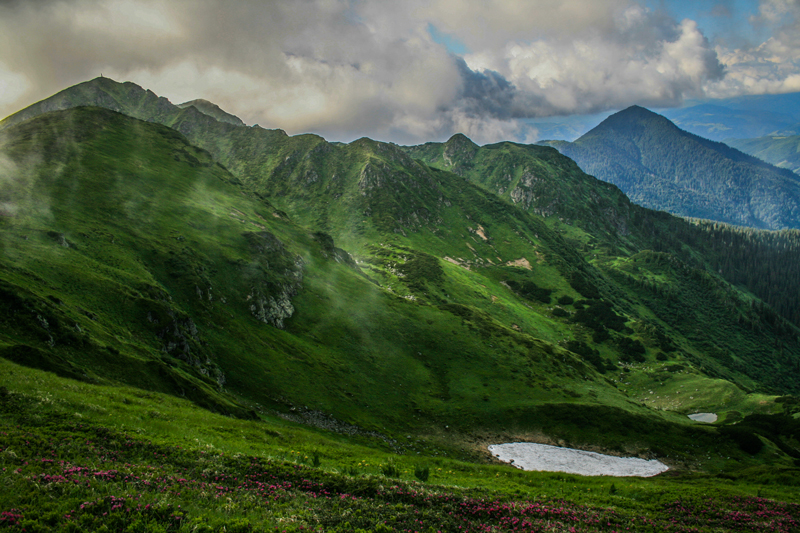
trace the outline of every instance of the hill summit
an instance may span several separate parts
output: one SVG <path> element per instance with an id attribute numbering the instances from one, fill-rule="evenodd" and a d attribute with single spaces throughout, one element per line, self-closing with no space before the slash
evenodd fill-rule
<path id="1" fill-rule="evenodd" d="M 617 186 L 639 205 L 688 217 L 699 218 L 764 229 L 800 228 L 800 177 L 788 170 L 775 167 L 723 144 L 705 139 L 682 130 L 666 118 L 639 106 L 633 106 L 609 117 L 596 127 L 574 142 L 544 141 L 576 161 L 584 171 Z"/>
<path id="2" fill-rule="evenodd" d="M 214 103 L 204 99 L 197 99 L 177 105 L 180 108 L 186 108 L 192 106 L 199 110 L 201 112 L 216 119 L 216 120 L 239 126 L 244 126 L 245 124 L 241 119 L 236 116 L 226 112 Z"/>

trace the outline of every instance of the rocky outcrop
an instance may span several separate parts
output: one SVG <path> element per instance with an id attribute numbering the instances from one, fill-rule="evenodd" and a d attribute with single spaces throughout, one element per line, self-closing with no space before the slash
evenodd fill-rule
<path id="1" fill-rule="evenodd" d="M 295 310 L 291 300 L 300 290 L 303 277 L 303 262 L 301 257 L 291 254 L 277 237 L 269 232 L 245 233 L 255 258 L 249 269 L 250 289 L 246 297 L 249 310 L 256 319 L 282 329 L 285 325 L 285 321 L 292 316 Z"/>
<path id="2" fill-rule="evenodd" d="M 335 247 L 334 240 L 329 234 L 322 232 L 315 232 L 312 236 L 320 245 L 321 252 L 324 257 L 333 259 L 338 263 L 344 263 L 353 268 L 358 269 L 358 266 L 350 254 L 343 249 Z"/>
<path id="3" fill-rule="evenodd" d="M 254 317 L 261 321 L 272 325 L 280 329 L 284 328 L 284 321 L 292 316 L 295 310 L 291 300 L 297 293 L 296 288 L 290 285 L 279 286 L 279 290 L 271 294 L 264 294 L 261 287 L 254 287 L 252 291 L 247 298 L 250 303 L 249 308 Z"/>

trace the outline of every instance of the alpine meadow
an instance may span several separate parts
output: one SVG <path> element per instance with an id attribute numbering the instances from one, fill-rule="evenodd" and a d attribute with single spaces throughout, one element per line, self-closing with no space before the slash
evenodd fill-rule
<path id="1" fill-rule="evenodd" d="M 346 531 L 461 532 L 546 531 L 800 532 L 800 176 L 713 141 L 703 140 L 642 107 L 626 108 L 574 142 L 477 144 L 461 133 L 448 140 L 408 146 L 362 138 L 346 143 L 249 125 L 205 99 L 177 105 L 136 84 L 101 77 L 73 86 L 9 116 L 0 123 L 0 530 L 165 532 Z M 487 446 L 517 441 L 662 462 L 670 469 L 654 477 L 619 477 L 523 470 L 497 460 Z M 717 415 L 707 422 L 688 418 L 699 413 Z M 759 154 L 754 142 L 736 144 Z"/>

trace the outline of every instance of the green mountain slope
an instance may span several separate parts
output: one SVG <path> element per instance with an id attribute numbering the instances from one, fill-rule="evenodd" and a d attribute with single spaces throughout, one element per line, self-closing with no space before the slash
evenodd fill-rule
<path id="1" fill-rule="evenodd" d="M 800 266 L 799 238 L 792 233 L 774 238 L 766 233 L 739 235 L 740 230 L 705 227 L 699 232 L 676 219 L 638 208 L 614 187 L 606 185 L 580 172 L 571 160 L 550 155 L 546 151 L 505 142 L 476 152 L 467 137 L 456 136 L 445 146 L 435 143 L 414 148 L 409 153 L 435 167 L 461 174 L 492 192 L 532 212 L 572 224 L 587 231 L 579 240 L 589 246 L 601 246 L 614 256 L 649 249 L 677 254 L 682 260 L 720 273 L 729 281 L 743 286 L 799 326 L 800 314 L 794 296 L 800 288 L 794 273 Z M 0 129 L 49 109 L 61 109 L 82 105 L 100 105 L 148 121 L 156 121 L 182 131 L 193 143 L 207 150 L 236 176 L 260 193 L 272 195 L 270 200 L 309 227 L 332 233 L 345 248 L 354 251 L 379 234 L 373 231 L 366 209 L 357 210 L 360 193 L 353 188 L 343 203 L 342 174 L 354 168 L 352 162 L 326 167 L 342 153 L 315 135 L 288 136 L 280 130 L 236 126 L 216 120 L 190 106 L 184 110 L 130 82 L 118 83 L 107 78 L 98 78 L 67 89 L 0 122 Z M 732 239 L 749 247 L 743 255 L 762 258 L 742 269 L 739 250 L 728 246 Z M 362 150 L 375 145 L 392 152 L 395 159 L 403 157 L 389 145 L 364 141 L 359 144 Z M 313 209 L 307 209 L 307 196 L 313 194 L 320 199 Z M 403 194 L 386 201 L 401 202 Z M 468 173 L 459 165 L 471 165 Z M 473 153 L 482 160 L 472 162 Z M 532 169 L 542 170 L 533 176 Z M 789 272 L 785 277 L 776 272 Z"/>
<path id="2" fill-rule="evenodd" d="M 722 144 L 706 140 L 683 131 L 663 117 L 635 105 L 612 116 L 573 143 L 551 142 L 560 152 L 575 160 L 586 172 L 616 185 L 636 203 L 654 209 L 665 210 L 678 215 L 712 220 L 758 228 L 776 229 L 800 227 L 800 177 L 786 170 L 779 169 Z"/>
<path id="3" fill-rule="evenodd" d="M 788 169 L 796 173 L 800 172 L 800 136 L 795 135 L 789 136 L 778 136 L 772 135 L 770 136 L 748 139 L 726 139 L 725 143 L 732 147 L 779 167 Z"/>
<path id="4" fill-rule="evenodd" d="M 428 435 L 442 446 L 461 446 L 480 431 L 504 431 L 510 438 L 541 430 L 586 445 L 641 451 L 658 443 L 665 453 L 685 453 L 693 439 L 684 412 L 712 409 L 734 421 L 744 413 L 782 409 L 769 398 L 749 391 L 792 393 L 800 351 L 796 329 L 717 276 L 672 254 L 644 252 L 591 264 L 591 236 L 514 206 L 457 175 L 425 165 L 395 146 L 363 139 L 347 145 L 332 145 L 315 136 L 288 137 L 280 132 L 218 124 L 201 129 L 208 117 L 190 108 L 178 112 L 172 124 L 223 152 L 226 145 L 235 153 L 226 162 L 236 177 L 173 130 L 97 109 L 81 108 L 34 118 L 3 129 L 4 168 L 14 186 L 3 200 L 3 271 L 6 298 L 23 311 L 7 313 L 3 352 L 9 359 L 73 375 L 149 386 L 111 368 L 125 358 L 167 375 L 223 375 L 204 395 L 215 409 L 263 408 L 318 422 L 327 416 L 391 436 L 409 431 Z M 589 179 L 553 150 L 533 147 L 547 169 L 562 165 L 579 181 Z M 73 322 L 102 353 L 88 359 L 68 342 Z M 158 389 L 187 395 L 194 381 Z M 96 231 L 109 231 L 109 241 L 91 241 Z M 703 395 L 680 395 L 686 386 L 704 390 Z M 164 322 L 175 339 L 159 337 Z M 333 242 L 354 253 L 354 261 Z M 604 247 L 610 236 L 594 239 Z M 679 435 L 665 446 L 665 435 Z M 461 436 L 446 436 L 444 426 Z M 611 187 L 596 181 L 597 190 Z"/>
<path id="5" fill-rule="evenodd" d="M 462 135 L 456 135 L 446 143 L 431 143 L 405 148 L 406 152 L 432 166 L 457 173 L 513 204 L 530 212 L 546 216 L 549 225 L 565 235 L 572 244 L 599 266 L 611 264 L 618 257 L 626 258 L 646 250 L 669 253 L 695 268 L 721 274 L 726 280 L 751 292 L 796 325 L 800 325 L 800 315 L 795 296 L 800 289 L 797 272 L 800 267 L 800 232 L 793 230 L 774 232 L 738 228 L 717 223 L 693 222 L 635 205 L 615 186 L 584 174 L 573 161 L 546 147 L 503 143 L 479 147 Z"/>
<path id="6" fill-rule="evenodd" d="M 298 255 L 287 252 L 278 239 L 262 229 L 259 219 L 275 219 L 267 203 L 245 216 L 234 208 L 256 207 L 242 199 L 233 177 L 202 151 L 190 146 L 181 135 L 166 127 L 146 124 L 109 111 L 84 109 L 44 116 L 2 135 L 4 174 L 2 238 L 4 317 L 3 356 L 94 381 L 109 379 L 182 394 L 225 411 L 240 413 L 245 409 L 219 394 L 228 379 L 207 339 L 218 326 L 202 311 L 222 304 L 278 326 L 291 313 L 289 298 L 299 283 Z M 228 279 L 228 292 L 214 293 L 215 278 Z"/>
<path id="7" fill-rule="evenodd" d="M 175 129 L 98 107 L 79 107 L 9 119 L 0 133 L 0 406 L 0 524 L 12 531 L 147 531 L 469 530 L 534 528 L 615 531 L 641 522 L 650 528 L 713 531 L 793 528 L 799 513 L 796 502 L 800 454 L 797 433 L 800 332 L 744 286 L 770 292 L 797 281 L 798 231 L 765 232 L 689 222 L 633 205 L 616 187 L 584 175 L 573 162 L 550 148 L 509 144 L 477 147 L 464 137 L 408 149 L 364 139 L 345 145 L 219 122 L 191 106 L 177 111 L 153 95 L 132 90 L 120 105 L 152 118 L 160 113 Z M 673 472 L 650 479 L 614 479 L 525 471 L 490 462 L 485 445 L 521 439 L 663 460 Z M 714 425 L 689 421 L 687 413 L 714 412 L 721 417 Z"/>
<path id="8" fill-rule="evenodd" d="M 357 530 L 400 531 L 433 529 L 438 531 L 515 530 L 524 521 L 534 530 L 616 531 L 644 522 L 651 531 L 683 529 L 704 532 L 790 531 L 800 515 L 797 486 L 800 481 L 800 469 L 782 465 L 706 474 L 673 471 L 653 478 L 581 476 L 552 472 L 525 472 L 506 465 L 469 463 L 439 456 L 399 455 L 364 443 L 361 439 L 320 432 L 274 417 L 253 422 L 212 414 L 182 399 L 129 387 L 91 386 L 0 360 L 0 432 L 5 470 L 0 471 L 3 528 L 9 531 L 260 531 Z M 717 442 L 713 448 L 699 447 L 709 439 L 695 440 L 696 465 L 713 463 L 737 451 Z M 799 422 L 778 414 L 759 420 L 795 431 Z M 700 436 L 710 430 L 697 428 Z"/>
<path id="9" fill-rule="evenodd" d="M 5 131 L 2 146 L 14 188 L 4 191 L 3 204 L 14 207 L 3 219 L 4 305 L 3 354 L 7 358 L 90 380 L 121 382 L 191 396 L 196 388 L 216 410 L 235 402 L 225 389 L 249 405 L 293 406 L 306 405 L 368 428 L 387 423 L 403 428 L 443 424 L 484 425 L 544 402 L 574 400 L 578 372 L 595 374 L 575 355 L 554 344 L 567 328 L 527 315 L 525 301 L 498 283 L 504 279 L 526 281 L 537 271 L 561 281 L 561 290 L 576 294 L 559 276 L 559 268 L 545 265 L 533 271 L 511 269 L 488 289 L 478 283 L 486 277 L 398 244 L 375 242 L 368 279 L 325 234 L 311 234 L 284 220 L 286 216 L 235 184 L 235 179 L 172 130 L 90 107 L 41 116 Z M 601 378 L 597 385 L 610 404 L 628 405 L 628 400 Z M 531 235 L 541 227 L 518 224 L 515 231 Z M 502 310 L 496 318 L 481 309 L 493 305 Z M 488 292 L 497 290 L 502 299 L 494 303 Z M 149 384 L 150 374 L 164 378 Z"/>
<path id="10" fill-rule="evenodd" d="M 244 126 L 245 125 L 243 121 L 234 115 L 227 113 L 215 104 L 203 99 L 197 99 L 177 105 L 182 109 L 192 106 L 194 107 L 203 113 L 212 117 L 218 121 L 240 126 Z"/>
<path id="11" fill-rule="evenodd" d="M 545 217 L 555 217 L 561 222 L 582 227 L 590 233 L 594 242 L 617 246 L 630 246 L 626 239 L 632 229 L 628 227 L 635 207 L 615 186 L 588 176 L 571 160 L 549 147 L 505 142 L 479 147 L 463 135 L 457 134 L 446 143 L 432 143 L 404 148 L 407 153 L 431 166 L 456 173 L 523 210 Z"/>

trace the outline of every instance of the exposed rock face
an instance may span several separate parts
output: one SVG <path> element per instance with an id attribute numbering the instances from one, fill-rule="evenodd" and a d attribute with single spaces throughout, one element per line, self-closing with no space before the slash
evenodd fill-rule
<path id="1" fill-rule="evenodd" d="M 53 231 L 48 231 L 47 235 L 60 246 L 66 248 L 70 248 L 74 245 L 69 241 L 67 240 L 66 236 L 62 233 L 57 232 Z"/>
<path id="2" fill-rule="evenodd" d="M 333 258 L 336 262 L 346 264 L 354 268 L 358 268 L 351 255 L 343 249 L 335 247 L 334 240 L 329 234 L 322 232 L 315 232 L 312 236 L 320 245 L 323 256 L 327 258 Z"/>
<path id="3" fill-rule="evenodd" d="M 178 310 L 171 307 L 166 300 L 161 300 L 157 303 L 152 301 L 145 304 L 149 309 L 145 319 L 154 326 L 156 335 L 161 342 L 161 351 L 194 367 L 199 373 L 216 381 L 218 387 L 222 389 L 225 383 L 225 376 L 219 368 L 213 361 L 213 354 L 209 353 L 194 321 L 189 316 Z"/>
<path id="4" fill-rule="evenodd" d="M 610 206 L 605 212 L 607 218 L 615 229 L 619 235 L 626 236 L 630 234 L 630 231 L 627 223 L 628 217 L 621 215 L 617 210 Z"/>
<path id="5" fill-rule="evenodd" d="M 292 300 L 301 287 L 303 276 L 303 262 L 301 257 L 291 254 L 276 236 L 268 232 L 245 233 L 256 259 L 251 266 L 251 288 L 246 298 L 250 311 L 254 317 L 261 321 L 282 329 L 286 320 L 292 316 L 295 310 Z"/>
<path id="6" fill-rule="evenodd" d="M 523 208 L 545 217 L 553 215 L 557 211 L 556 207 L 560 200 L 559 195 L 547 201 L 548 195 L 543 193 L 542 189 L 547 186 L 547 180 L 537 176 L 532 171 L 525 169 L 516 186 L 509 194 L 510 198 L 515 204 L 519 204 Z"/>
<path id="7" fill-rule="evenodd" d="M 199 342 L 198 331 L 196 326 L 192 319 L 187 316 L 176 316 L 172 310 L 168 311 L 170 319 L 169 323 L 156 334 L 163 343 L 162 347 L 162 351 L 174 356 L 196 366 L 200 366 L 201 362 L 194 357 L 190 341 Z M 158 319 L 153 317 L 151 313 L 148 313 L 148 320 L 154 323 L 158 323 Z"/>
<path id="8" fill-rule="evenodd" d="M 291 300 L 297 293 L 293 286 L 281 286 L 277 294 L 268 295 L 262 293 L 260 288 L 255 287 L 247 299 L 251 302 L 250 307 L 251 313 L 259 320 L 281 329 L 284 327 L 284 320 L 290 318 L 293 314 L 295 310 Z"/>
<path id="9" fill-rule="evenodd" d="M 366 196 L 369 191 L 375 189 L 379 189 L 384 186 L 390 175 L 390 170 L 387 164 L 380 161 L 371 162 L 370 161 L 364 166 L 359 176 L 358 185 L 362 195 Z"/>
<path id="10" fill-rule="evenodd" d="M 405 235 L 406 228 L 415 231 L 437 219 L 436 209 L 446 202 L 438 189 L 438 184 L 428 169 L 395 149 L 388 149 L 387 153 L 390 160 L 408 159 L 410 162 L 404 167 L 393 166 L 380 159 L 374 158 L 366 163 L 359 174 L 358 187 L 361 194 L 364 198 L 364 215 L 371 216 L 375 210 L 382 213 L 378 223 L 388 230 Z"/>

